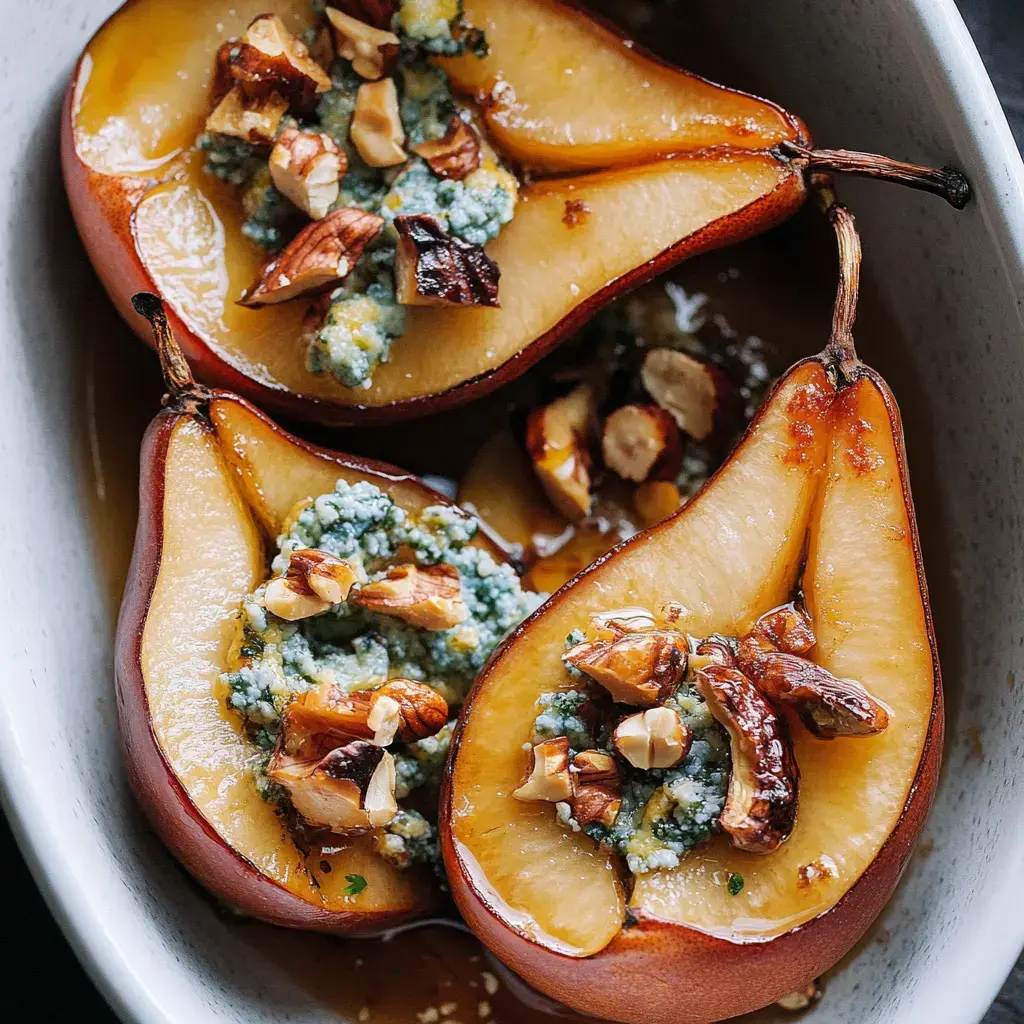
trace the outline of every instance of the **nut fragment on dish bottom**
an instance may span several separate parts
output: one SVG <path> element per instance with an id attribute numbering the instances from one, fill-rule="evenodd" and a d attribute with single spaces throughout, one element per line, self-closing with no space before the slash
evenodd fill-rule
<path id="1" fill-rule="evenodd" d="M 790 993 L 778 1000 L 776 1004 L 779 1008 L 792 1012 L 799 1012 L 807 1009 L 814 1004 L 820 1001 L 823 995 L 822 986 L 816 981 L 812 981 L 805 986 Z"/>
<path id="2" fill-rule="evenodd" d="M 678 429 L 675 422 L 667 412 L 656 405 L 629 404 L 621 407 L 605 418 L 601 440 L 602 454 L 605 465 L 623 479 L 640 484 L 653 474 L 675 477 L 683 454 Z"/>

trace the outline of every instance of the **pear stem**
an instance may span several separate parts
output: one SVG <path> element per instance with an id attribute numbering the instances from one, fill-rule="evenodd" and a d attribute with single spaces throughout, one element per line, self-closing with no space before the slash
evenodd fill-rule
<path id="1" fill-rule="evenodd" d="M 972 193 L 970 184 L 964 173 L 950 166 L 933 168 L 895 160 L 881 155 L 844 150 L 812 150 L 791 141 L 783 141 L 775 149 L 783 158 L 798 163 L 808 171 L 833 172 L 883 180 L 903 185 L 939 196 L 956 209 L 963 209 L 971 199 Z"/>
<path id="2" fill-rule="evenodd" d="M 132 295 L 131 302 L 136 312 L 147 320 L 150 324 L 159 357 L 162 373 L 168 392 L 164 403 L 179 403 L 183 400 L 205 400 L 207 396 L 205 390 L 197 385 L 188 364 L 172 332 L 163 303 L 159 297 L 149 292 L 139 292 Z"/>
<path id="3" fill-rule="evenodd" d="M 815 175 L 814 187 L 819 204 L 835 230 L 839 255 L 839 280 L 833 314 L 832 330 L 825 351 L 826 359 L 834 365 L 842 377 L 848 380 L 852 378 L 859 363 L 853 336 L 853 328 L 857 313 L 862 253 L 860 238 L 853 213 L 838 201 L 829 181 Z"/>

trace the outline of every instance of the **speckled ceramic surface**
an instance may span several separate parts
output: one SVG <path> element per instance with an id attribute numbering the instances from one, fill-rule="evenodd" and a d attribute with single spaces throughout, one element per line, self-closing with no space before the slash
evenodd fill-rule
<path id="1" fill-rule="evenodd" d="M 900 400 L 912 402 L 908 439 L 949 698 L 950 724 L 942 786 L 921 853 L 881 923 L 829 987 L 829 997 L 810 1018 L 840 1024 L 967 1024 L 979 1020 L 1024 941 L 1024 780 L 1020 769 L 1024 731 L 1024 542 L 1022 538 L 1024 397 L 1024 171 L 976 53 L 950 0 L 700 0 L 696 20 L 735 55 L 747 81 L 803 114 L 822 143 L 879 149 L 926 162 L 955 162 L 969 172 L 978 200 L 961 216 L 913 193 L 879 195 L 876 185 L 849 183 L 843 195 L 857 209 L 868 256 L 866 268 L 907 342 L 899 351 L 878 351 L 862 336 L 862 352 L 892 379 Z M 6 659 L 0 714 L 0 765 L 7 808 L 49 902 L 96 980 L 126 1021 L 313 1021 L 326 1013 L 214 912 L 142 827 L 124 786 L 116 745 L 111 668 L 112 616 L 92 517 L 113 515 L 116 490 L 95 499 L 89 435 L 96 332 L 119 329 L 85 262 L 61 195 L 56 136 L 59 94 L 76 52 L 109 10 L 106 0 L 44 0 L 6 7 L 0 50 L 0 117 L 4 126 L 0 319 L 0 537 L 9 554 L 0 612 Z"/>

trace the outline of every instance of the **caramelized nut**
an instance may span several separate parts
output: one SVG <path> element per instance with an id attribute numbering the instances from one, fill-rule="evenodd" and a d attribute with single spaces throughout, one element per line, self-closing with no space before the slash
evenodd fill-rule
<path id="1" fill-rule="evenodd" d="M 368 243 L 376 237 L 384 223 L 382 217 L 356 209 L 342 208 L 331 212 L 324 217 L 309 224 L 278 254 L 264 266 L 260 278 L 239 300 L 239 304 L 255 307 L 282 302 L 328 289 L 340 284 L 351 271 Z"/>
<path id="2" fill-rule="evenodd" d="M 565 661 L 602 685 L 615 701 L 640 706 L 654 706 L 673 690 L 682 678 L 687 666 L 687 644 L 682 634 L 665 630 L 649 630 L 625 635 L 610 642 L 601 641 L 579 644 L 571 648 L 564 656 Z"/>
<path id="3" fill-rule="evenodd" d="M 306 46 L 289 31 L 280 17 L 269 13 L 256 18 L 248 27 L 242 39 L 233 52 L 231 63 L 232 75 L 240 82 L 249 96 L 261 96 L 273 91 L 282 95 L 298 110 L 307 111 L 312 108 L 318 95 L 328 91 L 332 86 L 330 77 L 318 63 L 310 57 Z"/>
<path id="4" fill-rule="evenodd" d="M 397 617 L 411 625 L 430 630 L 445 630 L 453 627 L 469 617 L 469 610 L 461 599 L 461 589 L 458 569 L 446 564 L 429 566 L 402 565 L 391 568 L 381 580 L 364 585 L 351 595 L 350 602 L 374 612 Z"/>
<path id="5" fill-rule="evenodd" d="M 339 195 L 340 183 L 347 166 L 346 157 L 329 135 L 289 128 L 282 132 L 270 154 L 269 165 L 271 177 L 276 188 L 310 217 L 315 220 L 325 217 Z"/>
<path id="6" fill-rule="evenodd" d="M 390 27 L 399 5 L 397 0 L 331 0 L 331 6 L 376 28 L 386 29 Z"/>
<path id="7" fill-rule="evenodd" d="M 350 60 L 354 71 L 364 79 L 379 80 L 393 65 L 398 54 L 399 38 L 393 33 L 373 26 L 339 10 L 328 7 L 326 13 L 333 29 L 338 54 L 342 59 Z"/>
<path id="8" fill-rule="evenodd" d="M 425 683 L 394 677 L 372 693 L 377 699 L 388 697 L 397 704 L 399 716 L 399 737 L 408 743 L 434 735 L 442 729 L 448 720 L 448 704 L 440 694 Z"/>
<path id="9" fill-rule="evenodd" d="M 447 233 L 437 218 L 423 214 L 398 216 L 394 221 L 398 242 L 395 263 L 396 297 L 399 302 L 406 305 L 485 306 L 498 308 L 498 283 L 500 272 L 497 264 L 487 256 L 482 246 L 464 241 Z"/>
<path id="10" fill-rule="evenodd" d="M 533 751 L 533 764 L 529 774 L 523 784 L 513 791 L 513 797 L 521 801 L 543 801 L 555 803 L 569 801 L 572 797 L 572 784 L 570 778 L 568 758 L 569 740 L 563 736 L 534 745 Z"/>
<path id="11" fill-rule="evenodd" d="M 581 385 L 568 395 L 531 412 L 527 422 L 526 444 L 538 479 L 555 508 L 573 522 L 578 522 L 590 513 L 592 503 L 589 442 L 595 431 L 597 400 L 594 390 L 588 385 Z"/>
<path id="12" fill-rule="evenodd" d="M 722 414 L 726 396 L 733 390 L 728 381 L 716 367 L 699 361 L 681 351 L 665 348 L 658 348 L 650 350 L 644 360 L 641 372 L 643 386 L 658 405 L 672 416 L 679 428 L 698 440 L 704 440 L 712 434 Z"/>
<path id="13" fill-rule="evenodd" d="M 570 769 L 573 816 L 581 826 L 596 823 L 609 827 L 614 823 L 621 806 L 621 775 L 614 757 L 600 750 L 584 750 L 574 756 Z"/>
<path id="14" fill-rule="evenodd" d="M 457 115 L 453 115 L 442 138 L 424 142 L 412 147 L 412 151 L 426 161 L 434 173 L 443 178 L 454 180 L 461 180 L 479 167 L 481 159 L 479 138 L 474 129 Z"/>
<path id="15" fill-rule="evenodd" d="M 740 639 L 739 646 L 751 652 L 776 650 L 795 655 L 804 655 L 815 645 L 816 639 L 810 617 L 805 608 L 795 602 L 789 602 L 760 616 L 748 634 Z"/>
<path id="16" fill-rule="evenodd" d="M 271 145 L 275 139 L 281 120 L 287 109 L 287 101 L 275 91 L 264 97 L 251 98 L 246 96 L 240 85 L 234 85 L 223 97 L 205 122 L 205 130 L 210 133 L 219 134 L 242 139 L 255 145 Z"/>
<path id="17" fill-rule="evenodd" d="M 387 78 L 374 82 L 365 82 L 359 87 L 350 128 L 350 138 L 363 160 L 369 165 L 375 167 L 389 167 L 403 162 L 408 158 L 403 148 L 405 141 L 405 133 L 401 122 L 397 90 L 393 79 Z"/>
<path id="18" fill-rule="evenodd" d="M 291 554 L 288 567 L 284 574 L 270 580 L 265 589 L 264 603 L 268 611 L 288 621 L 294 621 L 318 614 L 345 600 L 352 585 L 358 579 L 355 570 L 346 562 L 318 549 L 302 549 Z"/>
<path id="19" fill-rule="evenodd" d="M 380 747 L 366 741 L 356 740 L 331 751 L 319 760 L 312 761 L 293 758 L 278 748 L 267 767 L 267 776 L 287 789 L 297 812 L 310 824 L 340 833 L 359 832 L 388 824 L 397 812 L 395 793 L 396 776 L 394 758 Z"/>
<path id="20" fill-rule="evenodd" d="M 675 484 L 667 480 L 648 480 L 637 487 L 633 494 L 633 507 L 642 520 L 645 526 L 653 525 L 667 518 L 678 510 L 683 505 L 683 499 Z"/>
<path id="21" fill-rule="evenodd" d="M 347 694 L 331 683 L 325 683 L 300 695 L 288 705 L 283 717 L 283 747 L 289 755 L 307 759 L 354 739 L 367 740 L 379 746 L 390 746 L 402 724 L 401 704 L 380 689 L 357 691 Z"/>
<path id="22" fill-rule="evenodd" d="M 682 448 L 678 429 L 672 417 L 657 405 L 632 405 L 622 406 L 606 418 L 602 432 L 602 453 L 605 465 L 622 478 L 639 484 L 651 477 L 674 477 L 679 468 L 682 456 Z"/>
<path id="23" fill-rule="evenodd" d="M 231 70 L 231 63 L 232 55 L 239 45 L 239 41 L 235 38 L 226 40 L 219 46 L 214 58 L 214 68 L 210 91 L 210 102 L 212 107 L 216 107 L 232 88 L 236 82 Z"/>
<path id="24" fill-rule="evenodd" d="M 795 824 L 799 774 L 785 722 L 780 718 L 750 680 L 735 668 L 711 665 L 696 673 L 697 686 L 714 716 L 730 732 L 732 767 L 727 798 L 719 823 L 736 848 L 752 853 L 770 854 L 789 837 Z"/>
<path id="25" fill-rule="evenodd" d="M 768 700 L 792 706 L 807 729 L 818 738 L 830 739 L 840 736 L 870 736 L 886 730 L 889 720 L 888 709 L 855 680 L 837 677 L 824 668 L 799 656 L 778 651 L 757 653 L 751 656 L 740 647 L 740 665 Z"/>
<path id="26" fill-rule="evenodd" d="M 613 733 L 613 743 L 621 755 L 633 766 L 642 769 L 661 769 L 673 767 L 687 755 L 692 741 L 692 736 L 675 710 L 663 706 L 653 708 L 627 717 L 620 722 Z"/>

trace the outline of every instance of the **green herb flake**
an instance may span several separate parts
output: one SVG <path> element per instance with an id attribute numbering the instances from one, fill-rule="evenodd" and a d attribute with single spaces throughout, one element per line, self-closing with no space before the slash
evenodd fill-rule
<path id="1" fill-rule="evenodd" d="M 363 876 L 356 874 L 345 875 L 345 878 L 350 884 L 344 888 L 343 893 L 354 896 L 362 892 L 366 887 L 368 883 Z"/>
<path id="2" fill-rule="evenodd" d="M 743 876 L 737 873 L 730 873 L 727 884 L 729 895 L 736 896 L 744 889 L 744 880 Z"/>

